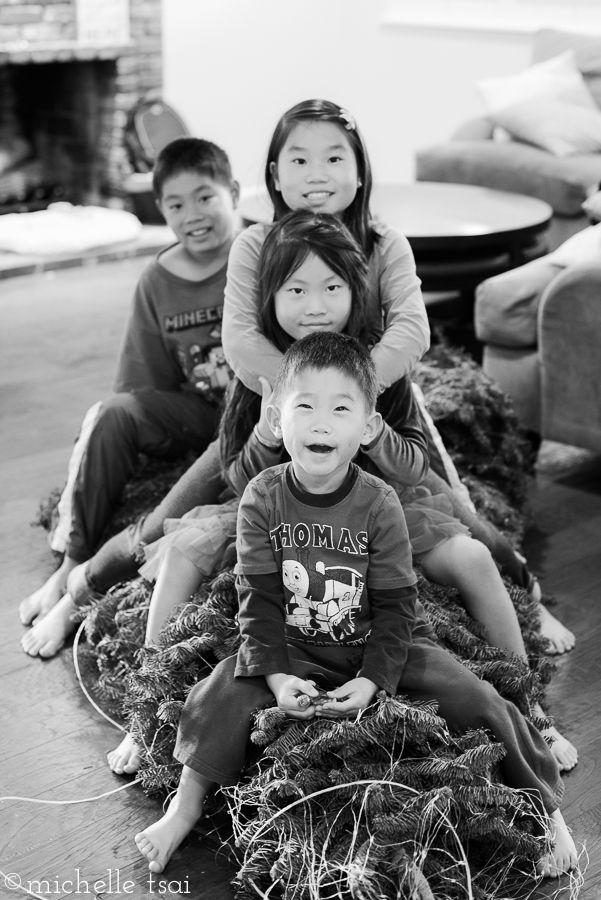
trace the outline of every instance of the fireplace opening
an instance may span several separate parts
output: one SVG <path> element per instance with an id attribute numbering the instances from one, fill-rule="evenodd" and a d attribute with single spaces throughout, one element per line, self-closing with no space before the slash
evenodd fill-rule
<path id="1" fill-rule="evenodd" d="M 67 200 L 73 203 L 98 203 L 115 192 L 111 188 L 111 148 L 113 140 L 117 69 L 115 59 L 1 65 L 0 70 L 0 213 L 42 209 L 55 200 Z"/>

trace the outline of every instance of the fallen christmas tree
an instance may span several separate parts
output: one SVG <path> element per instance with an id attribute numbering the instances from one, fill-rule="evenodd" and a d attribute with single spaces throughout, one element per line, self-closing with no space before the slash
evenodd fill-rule
<path id="1" fill-rule="evenodd" d="M 496 766 L 504 751 L 481 732 L 452 736 L 432 705 L 411 704 L 400 698 L 381 698 L 355 722 L 314 721 L 303 724 L 284 718 L 276 708 L 259 713 L 252 739 L 256 756 L 238 787 L 223 791 L 231 812 L 240 868 L 236 882 L 238 897 L 277 896 L 288 898 L 428 898 L 501 897 L 516 868 L 531 872 L 546 843 L 533 806 L 526 796 L 499 783 Z M 141 578 L 111 590 L 102 604 L 86 612 L 86 655 L 99 674 L 95 689 L 104 704 L 123 718 L 142 750 L 141 784 L 148 793 L 161 795 L 177 786 L 180 766 L 171 758 L 179 717 L 189 689 L 218 662 L 237 650 L 239 638 L 236 620 L 237 600 L 232 571 L 221 572 L 186 603 L 175 611 L 161 634 L 158 647 L 142 647 L 151 588 Z M 440 346 L 418 368 L 416 378 L 425 393 L 427 406 L 464 481 L 468 484 L 477 507 L 519 546 L 524 524 L 522 506 L 534 455 L 503 394 L 462 354 Z M 525 592 L 508 584 L 524 635 L 530 665 L 484 643 L 478 625 L 463 611 L 453 590 L 428 583 L 419 573 L 419 593 L 440 642 L 528 715 L 534 702 L 541 699 L 554 667 L 544 655 L 545 641 L 536 632 L 536 614 Z M 145 493 L 139 479 L 130 489 L 138 498 Z M 119 521 L 127 518 L 127 497 Z"/>
<path id="2" fill-rule="evenodd" d="M 285 898 L 359 897 L 466 897 L 468 882 L 475 897 L 495 897 L 517 866 L 531 870 L 544 847 L 544 839 L 535 828 L 536 811 L 525 796 L 498 783 L 496 766 L 504 751 L 481 732 L 452 736 L 432 706 L 382 698 L 356 722 L 313 721 L 305 725 L 285 718 L 276 708 L 259 713 L 252 740 L 261 754 L 235 789 L 226 789 L 241 861 L 237 882 L 239 897 L 255 897 L 278 881 Z M 144 752 L 139 776 L 147 793 L 160 795 L 176 787 L 181 767 L 172 757 L 178 720 L 189 689 L 219 661 L 235 651 L 240 640 L 235 618 L 237 603 L 234 575 L 224 571 L 176 611 L 161 635 L 159 648 L 142 648 L 150 588 L 141 579 L 111 591 L 105 602 L 88 613 L 85 623 L 88 645 L 101 672 L 96 689 L 106 705 L 126 718 L 127 726 Z M 419 593 L 441 642 L 527 714 L 533 700 L 541 698 L 553 666 L 541 652 L 544 642 L 533 628 L 534 611 L 524 591 L 510 587 L 532 662 L 531 667 L 487 645 L 452 593 L 419 577 Z"/>

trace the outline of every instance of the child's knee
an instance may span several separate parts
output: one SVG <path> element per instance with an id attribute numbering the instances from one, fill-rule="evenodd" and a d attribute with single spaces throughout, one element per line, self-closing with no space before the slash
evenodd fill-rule
<path id="1" fill-rule="evenodd" d="M 438 581 L 456 586 L 462 584 L 466 573 L 472 575 L 480 572 L 485 574 L 496 568 L 491 553 L 485 545 L 467 535 L 456 535 L 444 541 L 423 557 L 422 563 L 426 576 Z"/>
<path id="2" fill-rule="evenodd" d="M 468 728 L 478 729 L 483 728 L 495 732 L 494 724 L 498 721 L 499 707 L 505 703 L 494 686 L 487 682 L 481 680 L 473 674 L 473 678 L 464 678 L 461 686 L 459 702 L 450 715 L 445 716 L 451 723 L 463 729 Z"/>
<path id="3" fill-rule="evenodd" d="M 465 536 L 458 536 L 461 543 L 458 555 L 458 561 L 461 567 L 469 568 L 470 572 L 475 573 L 477 572 L 488 573 L 494 569 L 496 572 L 496 567 L 491 552 L 483 543 L 476 539 Z"/>
<path id="4" fill-rule="evenodd" d="M 99 413 L 98 420 L 110 420 L 121 421 L 135 416 L 139 408 L 139 403 L 135 393 L 123 392 L 113 395 L 102 402 Z"/>
<path id="5" fill-rule="evenodd" d="M 139 406 L 135 394 L 120 393 L 112 396 L 102 402 L 97 417 L 90 439 L 92 442 L 107 441 L 112 442 L 120 437 L 133 436 L 137 431 L 137 423 L 139 419 Z"/>
<path id="6" fill-rule="evenodd" d="M 236 655 L 221 660 L 213 669 L 210 674 L 194 685 L 187 696 L 180 721 L 182 725 L 187 718 L 195 719 L 199 708 L 204 706 L 210 696 L 218 696 L 221 702 L 231 689 L 235 689 L 235 677 Z"/>
<path id="7" fill-rule="evenodd" d="M 174 565 L 175 566 L 183 565 L 184 561 L 188 561 L 188 557 L 176 546 L 172 545 L 165 550 L 163 558 L 163 563 L 168 566 Z"/>

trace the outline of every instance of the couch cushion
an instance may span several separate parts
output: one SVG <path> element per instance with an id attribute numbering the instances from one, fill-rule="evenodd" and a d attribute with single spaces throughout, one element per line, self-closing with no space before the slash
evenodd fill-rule
<path id="1" fill-rule="evenodd" d="M 504 273 L 488 278 L 479 285 L 475 293 L 474 323 L 476 336 L 480 341 L 498 346 L 518 348 L 534 348 L 537 344 L 537 319 L 541 297 L 548 286 L 562 270 L 560 265 L 555 265 L 549 257 L 544 257 Z"/>
<path id="2" fill-rule="evenodd" d="M 574 52 L 570 49 L 554 57 L 532 65 L 523 71 L 507 76 L 483 79 L 476 82 L 475 86 L 483 98 L 488 110 L 494 112 L 516 103 L 543 97 L 559 99 L 581 106 L 594 106 L 595 102 L 576 63 Z"/>
<path id="3" fill-rule="evenodd" d="M 476 141 L 452 141 L 418 151 L 416 158 L 416 180 L 471 184 L 530 195 L 548 202 L 556 213 L 568 216 L 581 215 L 581 206 L 591 185 L 601 182 L 601 154 L 571 157 L 565 160 L 554 157 L 546 151 L 522 143 L 480 140 Z"/>
<path id="4" fill-rule="evenodd" d="M 495 123 L 503 127 L 515 140 L 527 142 L 548 151 L 555 156 L 563 158 L 570 156 L 597 153 L 601 151 L 601 111 L 597 107 L 589 108 L 554 99 L 539 98 L 515 104 L 500 110 L 492 114 Z"/>
<path id="5" fill-rule="evenodd" d="M 484 348 L 482 367 L 484 372 L 512 399 L 515 412 L 524 426 L 530 430 L 539 433 L 541 429 L 541 392 L 540 361 L 538 351 L 490 346 Z"/>
<path id="6" fill-rule="evenodd" d="M 585 81 L 598 106 L 601 107 L 601 36 L 576 34 L 550 29 L 544 29 L 537 33 L 534 39 L 532 60 L 536 63 L 549 59 L 568 50 L 573 50 L 577 66 L 582 73 Z"/>

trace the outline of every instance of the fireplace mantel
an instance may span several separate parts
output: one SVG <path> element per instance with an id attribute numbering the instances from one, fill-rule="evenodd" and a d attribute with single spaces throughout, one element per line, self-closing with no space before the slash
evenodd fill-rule
<path id="1" fill-rule="evenodd" d="M 18 64 L 116 59 L 124 55 L 129 55 L 135 52 L 136 45 L 131 40 L 120 44 L 92 44 L 75 41 L 30 42 L 26 41 L 7 42 L 0 44 L 0 64 Z"/>

